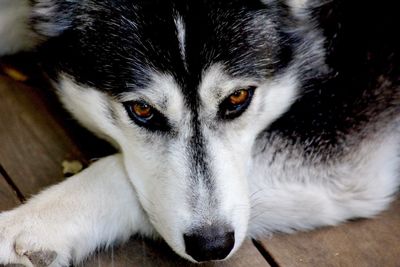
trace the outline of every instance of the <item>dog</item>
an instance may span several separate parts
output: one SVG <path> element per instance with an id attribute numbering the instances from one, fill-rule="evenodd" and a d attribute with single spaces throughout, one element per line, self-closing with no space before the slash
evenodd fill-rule
<path id="1" fill-rule="evenodd" d="M 81 261 L 97 248 L 126 240 L 134 234 L 163 239 L 180 256 L 192 262 L 223 260 L 231 256 L 248 236 L 257 238 L 274 232 L 302 231 L 340 223 L 349 219 L 372 217 L 386 208 L 394 197 L 399 185 L 400 43 L 396 37 L 397 27 L 394 3 L 387 1 L 378 3 L 332 0 L 133 0 L 0 0 L 0 54 L 5 55 L 23 51 L 34 51 L 40 59 L 43 70 L 52 82 L 63 105 L 83 125 L 115 146 L 120 153 L 99 160 L 82 172 L 40 193 L 18 208 L 0 214 L 0 264 L 17 263 L 32 267 L 38 257 L 43 265 L 64 266 Z"/>

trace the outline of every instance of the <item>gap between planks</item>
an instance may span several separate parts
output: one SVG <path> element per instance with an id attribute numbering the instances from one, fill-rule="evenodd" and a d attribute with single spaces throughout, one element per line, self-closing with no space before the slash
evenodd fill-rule
<path id="1" fill-rule="evenodd" d="M 0 174 L 6 183 L 7 183 L 11 190 L 22 204 L 23 203 L 27 200 L 14 182 L 8 174 L 1 164 L 0 165 Z"/>

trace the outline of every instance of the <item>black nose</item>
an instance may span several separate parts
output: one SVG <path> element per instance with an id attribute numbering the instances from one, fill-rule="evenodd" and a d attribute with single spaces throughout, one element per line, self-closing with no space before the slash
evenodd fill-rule
<path id="1" fill-rule="evenodd" d="M 184 234 L 184 238 L 186 249 L 186 253 L 192 257 L 195 260 L 199 262 L 225 259 L 229 254 L 233 248 L 235 241 L 234 232 L 226 229 L 226 227 L 203 227 L 190 234 Z"/>

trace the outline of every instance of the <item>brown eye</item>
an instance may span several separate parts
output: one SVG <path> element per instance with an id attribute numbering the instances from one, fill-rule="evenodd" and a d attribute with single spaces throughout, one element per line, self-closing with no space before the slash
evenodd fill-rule
<path id="1" fill-rule="evenodd" d="M 235 105 L 240 105 L 244 103 L 249 98 L 250 94 L 248 90 L 242 89 L 237 91 L 236 92 L 229 96 L 229 100 L 230 104 Z"/>
<path id="2" fill-rule="evenodd" d="M 250 104 L 255 91 L 256 87 L 252 86 L 245 89 L 241 89 L 237 90 L 232 94 L 227 97 L 219 106 L 219 112 L 218 112 L 220 117 L 227 120 L 231 120 L 236 118 L 243 114 L 244 111 L 248 108 Z"/>
<path id="3" fill-rule="evenodd" d="M 162 115 L 159 111 L 144 101 L 138 100 L 140 101 L 130 101 L 123 103 L 127 112 L 129 116 L 132 120 L 134 122 L 138 125 L 147 129 L 151 131 L 160 131 L 165 132 L 170 130 L 170 126 L 166 117 Z"/>
<path id="4" fill-rule="evenodd" d="M 143 119 L 150 119 L 153 115 L 152 109 L 148 104 L 141 102 L 134 102 L 132 105 L 132 111 L 139 117 Z"/>

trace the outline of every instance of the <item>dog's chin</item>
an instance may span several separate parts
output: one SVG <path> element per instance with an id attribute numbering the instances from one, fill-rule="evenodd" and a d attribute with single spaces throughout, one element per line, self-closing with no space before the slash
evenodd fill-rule
<path id="1" fill-rule="evenodd" d="M 189 255 L 185 253 L 181 254 L 176 253 L 179 255 L 179 256 L 188 261 L 193 263 L 198 264 L 205 263 L 203 262 L 199 262 L 195 260 Z"/>
<path id="2" fill-rule="evenodd" d="M 195 260 L 189 255 L 185 252 L 185 247 L 182 245 L 177 245 L 178 242 L 175 242 L 168 239 L 161 235 L 160 236 L 167 244 L 172 251 L 182 258 L 190 262 L 195 263 L 199 263 L 199 262 Z"/>

